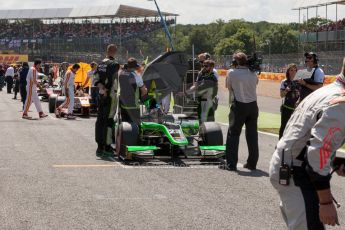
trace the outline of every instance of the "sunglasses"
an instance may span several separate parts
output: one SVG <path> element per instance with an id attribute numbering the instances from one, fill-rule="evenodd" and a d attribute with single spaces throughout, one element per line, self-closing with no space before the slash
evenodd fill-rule
<path id="1" fill-rule="evenodd" d="M 207 68 L 211 66 L 208 65 L 203 65 L 203 67 Z"/>

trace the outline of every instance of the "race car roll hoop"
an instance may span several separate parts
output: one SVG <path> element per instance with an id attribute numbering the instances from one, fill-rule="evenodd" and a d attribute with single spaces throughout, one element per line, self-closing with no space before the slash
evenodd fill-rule
<path id="1" fill-rule="evenodd" d="M 190 113 L 190 108 L 188 113 L 181 113 L 181 109 L 170 114 L 164 114 L 158 105 L 165 96 L 172 93 L 174 95 L 175 105 L 179 108 L 184 105 L 186 100 L 190 100 L 185 93 L 186 85 L 189 81 L 186 78 L 189 67 L 186 55 L 180 52 L 168 52 L 160 56 L 151 62 L 146 68 L 143 74 L 143 81 L 149 90 L 151 97 L 142 98 L 143 104 L 140 109 L 140 120 L 139 124 L 126 122 L 122 122 L 118 114 L 116 115 L 117 123 L 115 131 L 116 143 L 116 150 L 120 160 L 129 161 L 137 159 L 172 158 L 213 159 L 218 159 L 223 157 L 225 153 L 225 147 L 223 144 L 223 135 L 220 126 L 214 122 L 206 122 L 199 124 L 197 113 Z"/>

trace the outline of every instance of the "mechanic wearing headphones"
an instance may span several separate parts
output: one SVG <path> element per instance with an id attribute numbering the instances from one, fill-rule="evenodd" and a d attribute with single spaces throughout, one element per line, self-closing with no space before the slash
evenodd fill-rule
<path id="1" fill-rule="evenodd" d="M 218 80 L 213 71 L 214 65 L 214 61 L 210 60 L 204 60 L 202 68 L 197 77 L 196 82 L 188 91 L 187 89 L 187 95 L 195 91 L 197 92 L 198 102 L 198 116 L 200 123 L 211 121 L 215 121 L 214 114 L 213 103 L 214 105 L 214 100 L 218 92 Z"/>
<path id="2" fill-rule="evenodd" d="M 300 94 L 299 103 L 306 97 L 314 91 L 322 87 L 324 81 L 325 75 L 323 71 L 318 65 L 318 59 L 316 54 L 312 52 L 307 52 L 309 53 L 305 53 L 305 61 L 307 68 L 308 72 L 314 69 L 312 76 L 308 79 L 301 79 L 297 82 L 301 85 L 300 90 Z"/>
<path id="3" fill-rule="evenodd" d="M 124 65 L 124 69 L 120 73 L 119 77 L 120 91 L 120 103 L 121 117 L 122 121 L 127 122 L 133 122 L 139 124 L 140 122 L 140 112 L 139 101 L 140 97 L 147 95 L 147 89 L 143 82 L 142 78 L 136 74 L 136 70 L 141 67 L 134 58 L 129 58 L 127 62 L 128 63 Z"/>

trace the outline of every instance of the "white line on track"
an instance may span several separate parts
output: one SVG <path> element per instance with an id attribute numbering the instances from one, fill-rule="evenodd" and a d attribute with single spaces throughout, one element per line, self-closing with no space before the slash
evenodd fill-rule
<path id="1" fill-rule="evenodd" d="M 123 168 L 126 168 L 126 166 L 125 166 L 119 162 L 114 158 L 112 157 L 108 157 L 110 160 L 118 165 Z"/>
<path id="2" fill-rule="evenodd" d="M 279 135 L 266 132 L 258 131 L 258 133 L 269 136 L 275 137 L 279 137 Z M 342 149 L 338 149 L 337 152 L 345 153 L 345 150 Z M 224 123 L 219 123 L 219 124 L 224 126 L 228 126 L 228 124 Z M 243 129 L 245 129 L 244 127 Z"/>

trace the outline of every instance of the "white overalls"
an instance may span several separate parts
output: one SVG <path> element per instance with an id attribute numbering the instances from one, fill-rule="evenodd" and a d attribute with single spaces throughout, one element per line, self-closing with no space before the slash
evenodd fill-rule
<path id="1" fill-rule="evenodd" d="M 66 96 L 66 100 L 60 106 L 60 108 L 68 108 L 68 114 L 72 114 L 73 113 L 74 105 L 74 84 L 75 74 L 70 70 L 66 72 L 64 83 L 64 91 L 68 90 L 68 96 Z"/>
<path id="2" fill-rule="evenodd" d="M 324 229 L 319 219 L 318 198 L 315 190 L 322 190 L 327 184 L 322 179 L 330 175 L 331 167 L 331 163 L 336 154 L 336 150 L 344 144 L 345 138 L 345 103 L 340 103 L 332 104 L 331 101 L 342 96 L 345 85 L 340 82 L 345 80 L 343 76 L 339 76 L 340 79 L 335 82 L 312 93 L 298 106 L 288 122 L 282 138 L 278 142 L 276 150 L 271 159 L 269 172 L 272 185 L 278 191 L 281 201 L 280 205 L 284 220 L 289 230 Z M 284 149 L 284 162 L 289 165 L 293 165 L 294 172 L 289 186 L 284 186 L 279 184 L 279 170 L 282 160 L 282 153 Z M 315 174 L 309 174 L 311 169 Z"/>
<path id="3" fill-rule="evenodd" d="M 37 92 L 37 78 L 38 72 L 35 67 L 31 67 L 29 70 L 29 71 L 26 78 L 27 86 L 26 85 L 27 95 L 26 100 L 25 102 L 23 114 L 26 115 L 27 115 L 29 110 L 32 103 L 34 103 L 36 108 L 37 112 L 42 113 L 43 111 L 40 102 Z"/>

